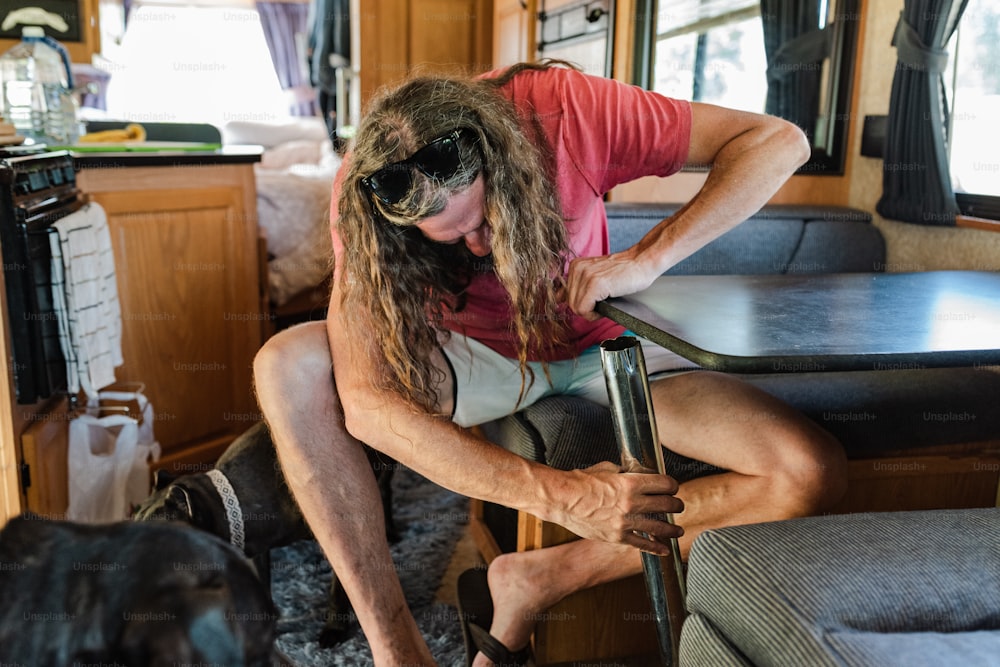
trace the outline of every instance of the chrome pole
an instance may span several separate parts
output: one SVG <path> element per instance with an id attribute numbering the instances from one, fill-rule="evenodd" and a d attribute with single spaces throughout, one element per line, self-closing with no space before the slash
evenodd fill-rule
<path id="1" fill-rule="evenodd" d="M 623 468 L 627 471 L 640 471 L 666 474 L 662 449 L 657 431 L 642 349 L 638 339 L 627 335 L 601 343 L 602 363 L 608 390 L 615 431 L 619 441 Z M 680 630 L 685 614 L 685 590 L 677 538 L 670 538 L 671 556 L 661 557 L 645 552 L 641 554 L 645 581 L 655 619 L 662 663 L 667 667 L 678 666 L 678 649 Z M 672 522 L 672 515 L 666 515 L 666 520 Z"/>

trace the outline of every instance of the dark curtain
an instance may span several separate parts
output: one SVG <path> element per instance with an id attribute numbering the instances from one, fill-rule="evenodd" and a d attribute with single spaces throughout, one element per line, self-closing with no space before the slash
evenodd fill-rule
<path id="1" fill-rule="evenodd" d="M 820 0 L 760 0 L 765 52 L 768 59 L 768 87 L 765 112 L 793 122 L 805 132 L 811 141 L 815 134 L 819 104 L 822 64 L 829 54 L 828 29 L 820 29 Z"/>
<path id="2" fill-rule="evenodd" d="M 932 225 L 954 225 L 958 210 L 952 187 L 947 152 L 950 110 L 942 74 L 948 63 L 948 54 L 944 49 L 955 30 L 969 0 L 906 0 L 892 41 L 897 50 L 897 64 L 892 86 L 887 122 L 883 170 L 883 194 L 876 207 L 879 214 L 888 219 Z"/>
<path id="3" fill-rule="evenodd" d="M 309 7 L 309 68 L 311 84 L 317 88 L 320 107 L 331 138 L 337 143 L 336 133 L 337 127 L 336 108 L 337 96 L 337 70 L 350 68 L 350 0 L 311 0 Z"/>
<path id="4" fill-rule="evenodd" d="M 296 42 L 296 35 L 307 35 L 308 6 L 298 3 L 274 2 L 256 2 L 256 8 L 259 14 L 265 37 L 281 87 L 292 96 L 288 107 L 292 116 L 313 116 L 318 114 L 315 91 L 309 83 L 306 68 L 305 54 L 299 52 Z"/>

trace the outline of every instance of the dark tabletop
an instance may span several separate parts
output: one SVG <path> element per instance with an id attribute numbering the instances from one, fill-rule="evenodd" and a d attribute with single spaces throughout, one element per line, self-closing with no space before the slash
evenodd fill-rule
<path id="1" fill-rule="evenodd" d="M 1000 364 L 1000 273 L 965 271 L 935 271 L 915 273 L 884 273 L 724 276 L 663 276 L 642 293 L 598 303 L 598 312 L 705 368 L 730 372 L 757 373 L 855 370 L 991 365 Z"/>

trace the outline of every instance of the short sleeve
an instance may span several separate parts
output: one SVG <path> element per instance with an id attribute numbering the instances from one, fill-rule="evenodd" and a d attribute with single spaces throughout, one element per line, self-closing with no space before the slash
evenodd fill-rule
<path id="1" fill-rule="evenodd" d="M 564 110 L 563 143 L 580 170 L 597 192 L 607 192 L 617 185 L 646 176 L 668 176 L 680 170 L 687 161 L 691 129 L 691 106 L 689 102 L 675 99 L 622 82 L 569 70 L 557 70 L 564 74 L 560 77 L 559 90 Z"/>

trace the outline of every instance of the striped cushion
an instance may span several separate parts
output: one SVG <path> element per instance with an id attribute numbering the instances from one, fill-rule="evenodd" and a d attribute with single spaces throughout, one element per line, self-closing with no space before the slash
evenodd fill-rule
<path id="1" fill-rule="evenodd" d="M 727 639 L 703 616 L 698 613 L 686 617 L 683 629 L 683 641 L 680 646 L 678 661 L 684 667 L 747 667 L 751 665 Z"/>
<path id="2" fill-rule="evenodd" d="M 910 642 L 914 633 L 966 633 L 972 631 L 995 631 L 981 636 L 995 642 L 1000 626 L 1000 508 L 825 516 L 705 531 L 695 542 L 688 562 L 688 607 L 692 613 L 704 616 L 721 634 L 754 664 L 834 665 L 912 664 L 870 661 L 868 655 L 892 656 L 888 641 Z M 949 643 L 924 637 L 923 644 L 935 647 L 932 656 L 942 665 L 967 643 L 951 634 Z M 682 646 L 705 634 L 697 631 L 689 637 L 685 626 Z"/>
<path id="3" fill-rule="evenodd" d="M 869 632 L 846 631 L 828 636 L 827 640 L 836 652 L 843 657 L 844 663 L 851 665 L 870 665 L 879 667 L 897 665 L 913 667 L 994 667 L 1000 663 L 1000 631 L 981 631 L 942 633 L 933 632 L 888 634 Z"/>

